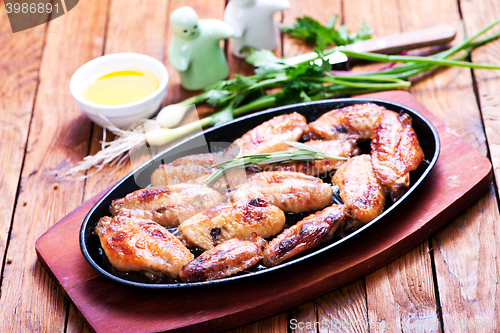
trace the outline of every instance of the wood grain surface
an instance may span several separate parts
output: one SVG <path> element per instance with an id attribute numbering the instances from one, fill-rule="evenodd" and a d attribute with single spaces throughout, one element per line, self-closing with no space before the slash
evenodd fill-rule
<path id="1" fill-rule="evenodd" d="M 90 0 L 83 2 L 79 9 L 49 23 L 46 28 L 47 32 L 39 72 L 39 81 L 31 119 L 29 123 L 29 135 L 19 187 L 17 201 L 11 226 L 9 246 L 5 256 L 12 260 L 11 264 L 5 265 L 2 276 L 2 293 L 0 298 L 2 331 L 25 332 L 33 332 L 41 329 L 54 332 L 65 330 L 66 306 L 61 289 L 56 288 L 37 260 L 32 245 L 38 237 L 57 220 L 66 215 L 82 202 L 83 188 L 83 180 L 75 178 L 61 178 L 60 175 L 66 167 L 82 159 L 88 152 L 90 123 L 73 102 L 68 87 L 69 80 L 74 71 L 83 64 L 101 54 L 104 41 L 104 29 L 106 21 L 106 11 L 102 11 L 100 6 L 106 2 Z M 28 31 L 24 34 L 35 33 Z"/>
<path id="2" fill-rule="evenodd" d="M 69 79 L 74 71 L 85 62 L 104 54 L 127 51 L 148 54 L 164 62 L 169 69 L 170 81 L 164 105 L 179 101 L 194 94 L 181 89 L 178 75 L 169 65 L 167 51 L 172 34 L 168 16 L 177 7 L 188 5 L 196 9 L 201 18 L 221 18 L 226 1 L 185 0 L 103 1 L 83 0 L 67 14 L 49 23 L 20 33 L 12 34 L 2 0 L 0 0 L 0 152 L 1 161 L 0 184 L 3 194 L 0 204 L 0 249 L 2 257 L 0 281 L 0 331 L 85 332 L 91 330 L 79 317 L 78 312 L 64 297 L 35 258 L 34 241 L 57 221 L 84 201 L 115 182 L 131 170 L 130 165 L 111 175 L 112 168 L 86 179 L 57 177 L 86 155 L 98 151 L 103 129 L 92 124 L 76 106 L 69 93 Z M 311 328 L 310 332 L 391 332 L 380 323 L 404 324 L 401 330 L 405 332 L 420 332 L 418 324 L 439 323 L 434 330 L 448 332 L 489 332 L 499 316 L 500 295 L 498 288 L 500 265 L 498 257 L 500 242 L 498 199 L 498 171 L 500 167 L 500 130 L 499 107 L 500 71 L 449 68 L 438 70 L 414 80 L 410 92 L 451 130 L 492 161 L 496 181 L 489 191 L 429 238 L 390 264 L 341 288 L 282 313 L 233 330 L 237 332 L 273 332 L 304 331 L 292 327 L 291 323 L 322 321 L 336 325 Z M 429 27 L 443 22 L 457 28 L 457 41 L 463 39 L 462 19 L 468 36 L 500 17 L 500 4 L 495 0 L 372 0 L 291 0 L 291 9 L 275 15 L 275 20 L 291 25 L 297 16 L 310 15 L 324 23 L 335 14 L 352 30 L 357 29 L 364 18 L 375 30 L 377 36 Z M 500 40 L 472 51 L 472 61 L 494 64 L 500 64 Z M 309 51 L 311 47 L 285 35 L 275 54 L 287 56 Z M 252 67 L 227 53 L 231 73 L 252 74 Z M 213 112 L 210 107 L 201 107 L 185 118 L 186 123 Z M 354 70 L 377 68 L 381 65 L 354 66 Z M 230 43 L 222 43 L 229 52 Z"/>
<path id="3" fill-rule="evenodd" d="M 1 19 L 0 24 L 0 46 L 0 75 L 2 82 L 0 89 L 0 142 L 9 143 L 0 145 L 1 168 L 0 179 L 0 187 L 3 192 L 3 199 L 0 203 L 0 253 L 5 253 L 7 246 L 9 231 L 13 214 L 17 200 L 17 193 L 21 171 L 23 164 L 29 128 L 37 86 L 40 65 L 44 43 L 47 34 L 45 26 L 33 29 L 32 33 L 24 33 L 12 38 L 10 32 L 9 20 Z M 2 7 L 1 14 L 5 17 L 5 13 Z"/>

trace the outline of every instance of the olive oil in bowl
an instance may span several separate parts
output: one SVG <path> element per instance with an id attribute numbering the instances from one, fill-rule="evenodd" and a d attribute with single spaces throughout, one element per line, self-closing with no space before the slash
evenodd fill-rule
<path id="1" fill-rule="evenodd" d="M 132 70 L 123 70 L 114 72 L 101 76 L 90 83 L 87 87 L 84 94 L 85 99 L 96 104 L 105 105 L 120 105 L 135 102 L 144 98 L 154 93 L 160 85 L 158 79 L 152 74 L 146 71 Z"/>

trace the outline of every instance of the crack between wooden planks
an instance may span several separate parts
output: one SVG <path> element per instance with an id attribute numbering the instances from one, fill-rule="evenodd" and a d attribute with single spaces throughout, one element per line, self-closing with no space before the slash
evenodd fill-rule
<path id="1" fill-rule="evenodd" d="M 2 296 L 2 289 L 4 276 L 5 266 L 7 262 L 7 256 L 13 229 L 14 219 L 19 197 L 21 190 L 22 176 L 24 169 L 28 147 L 31 130 L 38 92 L 40 81 L 39 75 L 45 48 L 48 29 L 48 21 L 45 25 L 44 35 L 42 44 L 41 49 L 40 60 L 39 65 L 37 71 L 37 81 L 34 95 L 33 100 L 33 104 L 31 108 L 31 113 L 27 131 L 23 157 L 20 170 L 19 172 L 18 181 L 15 198 L 13 206 L 11 219 L 9 229 L 7 234 L 6 241 L 5 249 L 2 260 L 2 264 L 0 270 L 0 299 Z"/>
<path id="2" fill-rule="evenodd" d="M 491 152 L 487 134 L 486 133 L 486 127 L 480 101 L 479 90 L 474 70 L 470 69 L 473 83 L 473 89 L 480 116 L 480 120 L 483 132 L 485 136 L 486 156 L 490 161 L 493 165 L 491 156 Z M 500 210 L 500 204 L 499 191 L 496 180 L 496 176 L 495 172 L 492 172 L 492 183 L 494 190 L 494 195 L 496 200 L 497 206 Z M 469 56 L 467 61 L 472 61 L 471 57 Z"/>
<path id="3" fill-rule="evenodd" d="M 64 324 L 64 332 L 66 333 L 68 328 L 69 320 L 70 307 L 70 303 L 67 299 L 66 296 L 64 299 L 66 311 L 65 319 Z"/>
<path id="4" fill-rule="evenodd" d="M 104 29 L 104 38 L 103 43 L 101 56 L 105 54 L 107 37 L 108 33 L 109 23 L 110 19 L 111 5 L 113 0 L 109 0 L 108 3 L 106 17 L 106 21 Z"/>
<path id="5" fill-rule="evenodd" d="M 293 333 L 291 326 L 290 324 L 289 326 L 289 324 L 293 318 L 291 318 L 291 309 L 290 309 L 288 310 L 287 311 L 287 316 L 286 329 L 287 333 Z"/>
<path id="6" fill-rule="evenodd" d="M 437 274 L 434 255 L 434 246 L 432 242 L 432 236 L 430 236 L 427 240 L 428 246 L 430 246 L 428 253 L 430 258 L 432 274 L 434 290 L 436 301 L 436 309 L 440 326 L 440 332 L 443 333 L 444 331 L 444 325 L 443 316 L 440 298 L 439 288 L 437 278 Z"/>
<path id="7" fill-rule="evenodd" d="M 364 292 L 365 303 L 366 313 L 366 331 L 369 333 L 370 331 L 370 322 L 368 308 L 368 299 L 366 283 L 366 276 L 364 276 L 362 277 L 363 281 L 363 285 L 365 289 Z"/>
<path id="8" fill-rule="evenodd" d="M 318 307 L 316 303 L 317 302 L 313 302 L 314 306 L 314 308 L 316 319 L 316 321 L 317 323 L 321 322 L 319 320 L 319 316 Z M 321 324 L 320 325 L 316 325 L 315 324 L 316 328 L 317 333 L 320 333 Z"/>

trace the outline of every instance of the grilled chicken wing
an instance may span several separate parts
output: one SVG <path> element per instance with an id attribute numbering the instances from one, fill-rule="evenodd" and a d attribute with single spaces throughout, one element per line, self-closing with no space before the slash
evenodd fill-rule
<path id="1" fill-rule="evenodd" d="M 275 266 L 288 259 L 306 250 L 319 246 L 324 239 L 333 235 L 338 226 L 346 217 L 344 205 L 334 205 L 308 216 L 283 232 L 271 241 L 267 246 L 264 251 L 263 263 L 268 267 Z"/>
<path id="2" fill-rule="evenodd" d="M 230 157 L 224 157 L 214 154 L 207 153 L 205 154 L 199 154 L 182 157 L 168 164 L 163 164 L 152 173 L 151 180 L 151 185 L 154 187 L 186 183 L 203 185 L 206 178 L 212 174 L 215 170 L 210 166 L 226 161 Z M 244 182 L 247 176 L 244 168 L 236 168 L 228 171 L 224 176 L 217 179 L 211 186 L 220 192 L 223 192 Z"/>
<path id="3" fill-rule="evenodd" d="M 113 200 L 110 209 L 111 213 L 115 215 L 122 211 L 126 211 L 128 214 L 157 222 L 166 227 L 173 227 L 179 225 L 179 223 L 201 212 L 214 205 L 221 203 L 224 200 L 221 194 L 205 185 L 185 184 L 178 184 L 176 185 L 142 189 L 131 193 L 120 199 Z"/>
<path id="4" fill-rule="evenodd" d="M 320 138 L 329 140 L 346 139 L 352 139 L 356 140 L 365 139 L 370 139 L 377 119 L 387 109 L 372 103 L 358 104 L 331 111 L 324 114 L 314 122 L 309 123 L 307 131 L 308 135 L 311 139 L 318 139 Z"/>
<path id="5" fill-rule="evenodd" d="M 272 236 L 278 233 L 282 230 L 285 223 L 285 214 L 277 207 L 272 205 L 266 201 L 261 199 L 250 199 L 252 200 L 237 201 L 229 203 L 223 203 L 212 207 L 202 213 L 200 213 L 183 222 L 177 229 L 180 233 L 179 237 L 188 243 L 203 249 L 208 250 L 221 243 L 232 238 L 237 238 L 241 240 L 248 240 L 253 234 L 265 238 Z"/>
<path id="6" fill-rule="evenodd" d="M 249 131 L 232 144 L 238 146 L 240 150 L 239 154 L 240 156 L 252 154 L 269 153 L 279 151 L 283 151 L 291 147 L 283 142 L 288 141 L 297 141 L 302 135 L 307 126 L 305 117 L 295 112 L 294 113 L 277 116 L 265 122 Z M 232 151 L 230 148 L 228 151 Z"/>
<path id="7" fill-rule="evenodd" d="M 102 217 L 96 226 L 95 231 L 99 237 L 101 245 L 109 261 L 114 268 L 120 271 L 142 271 L 147 276 L 152 279 L 157 278 L 170 277 L 177 280 L 181 267 L 194 258 L 190 251 L 173 235 L 163 227 L 154 222 L 138 218 L 131 215 L 120 214 L 114 217 Z"/>
<path id="8" fill-rule="evenodd" d="M 425 158 L 416 135 L 411 125 L 411 119 L 409 115 L 403 113 L 400 117 L 396 112 L 384 112 L 378 119 L 375 125 L 375 129 L 372 136 L 371 149 L 371 161 L 376 175 L 382 185 L 393 201 L 397 200 L 405 193 L 409 186 L 409 172 L 415 170 Z"/>
<path id="9" fill-rule="evenodd" d="M 307 161 L 296 161 L 273 164 L 265 167 L 264 170 L 287 171 L 292 171 L 301 172 L 308 175 L 319 175 L 336 169 L 345 162 L 345 160 L 329 159 L 323 159 L 325 160 Z M 305 144 L 319 149 L 329 156 L 345 157 L 347 158 L 359 154 L 359 151 L 354 140 L 314 140 L 305 142 Z M 296 148 L 292 148 L 288 151 L 296 150 Z"/>
<path id="10" fill-rule="evenodd" d="M 195 282 L 220 279 L 237 273 L 253 266 L 262 259 L 262 251 L 267 243 L 264 239 L 258 237 L 257 241 L 243 241 L 235 238 L 224 242 L 205 252 L 195 259 L 184 265 L 179 274 L 181 279 L 186 282 Z"/>
<path id="11" fill-rule="evenodd" d="M 332 183 L 338 185 L 340 189 L 340 195 L 347 209 L 347 213 L 355 220 L 359 221 L 361 225 L 365 224 L 373 219 L 382 213 L 385 203 L 385 199 L 383 191 L 373 170 L 370 155 L 360 155 L 352 158 L 338 169 L 332 179 Z"/>
<path id="12" fill-rule="evenodd" d="M 231 196 L 231 200 L 240 200 L 261 198 L 278 207 L 286 212 L 293 212 L 297 213 L 321 209 L 329 205 L 333 195 L 333 191 L 330 185 L 322 182 L 320 179 L 298 172 L 286 171 L 270 171 L 255 174 L 249 177 L 246 183 L 240 186 Z"/>
<path id="13" fill-rule="evenodd" d="M 214 154 L 207 153 L 205 154 L 199 154 L 182 157 L 168 164 L 163 164 L 152 173 L 151 180 L 151 185 L 154 187 L 179 184 L 184 183 L 189 183 L 202 185 L 204 178 L 208 177 L 213 171 L 210 167 L 225 160 L 221 157 Z"/>

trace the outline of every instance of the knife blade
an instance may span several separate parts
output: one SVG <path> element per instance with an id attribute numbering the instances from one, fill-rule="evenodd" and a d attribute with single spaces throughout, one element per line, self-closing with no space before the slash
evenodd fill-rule
<path id="1" fill-rule="evenodd" d="M 395 34 L 371 39 L 344 46 L 337 47 L 338 51 L 324 57 L 329 60 L 330 64 L 338 64 L 351 60 L 341 50 L 351 50 L 357 52 L 367 52 L 389 54 L 396 54 L 406 50 L 410 50 L 428 46 L 438 45 L 447 43 L 451 41 L 455 38 L 456 32 L 455 28 L 446 24 L 441 24 L 430 28 L 414 31 Z M 308 53 L 284 59 L 283 62 L 287 65 L 294 65 L 304 61 L 316 59 L 319 55 L 315 52 Z"/>

